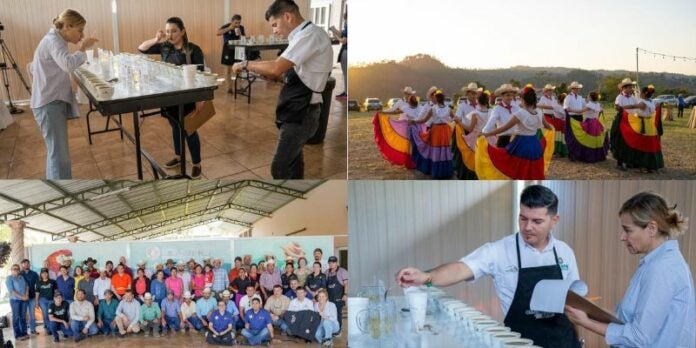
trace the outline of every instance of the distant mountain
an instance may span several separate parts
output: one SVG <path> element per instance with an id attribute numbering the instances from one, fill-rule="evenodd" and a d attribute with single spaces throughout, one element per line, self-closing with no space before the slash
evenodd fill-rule
<path id="1" fill-rule="evenodd" d="M 429 87 L 435 85 L 444 90 L 447 95 L 459 95 L 460 88 L 472 81 L 476 81 L 492 91 L 504 83 L 513 82 L 522 85 L 530 83 L 539 88 L 550 82 L 562 89 L 572 81 L 577 81 L 584 85 L 583 94 L 596 89 L 600 86 L 600 91 L 605 100 L 612 100 L 618 92 L 616 85 L 621 79 L 628 76 L 635 79 L 635 72 L 624 71 L 588 70 L 559 67 L 539 67 L 517 66 L 506 69 L 462 69 L 448 67 L 434 57 L 422 54 L 408 57 L 399 62 L 387 61 L 360 66 L 351 66 L 349 70 L 349 79 L 350 99 L 363 100 L 367 97 L 378 97 L 384 102 L 389 98 L 401 96 L 399 90 L 405 86 L 412 86 L 422 98 Z M 671 94 L 682 93 L 692 96 L 696 91 L 696 76 L 667 73 L 640 73 L 640 85 L 653 84 L 656 88 L 656 94 Z"/>

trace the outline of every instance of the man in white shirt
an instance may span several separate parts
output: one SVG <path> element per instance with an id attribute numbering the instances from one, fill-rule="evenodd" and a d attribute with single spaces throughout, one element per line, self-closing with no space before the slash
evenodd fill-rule
<path id="1" fill-rule="evenodd" d="M 575 119 L 581 122 L 583 121 L 582 113 L 586 103 L 585 99 L 579 94 L 579 90 L 583 88 L 583 85 L 578 83 L 577 81 L 573 81 L 568 87 L 571 92 L 565 97 L 563 108 L 567 111 L 571 118 Z"/>
<path id="2" fill-rule="evenodd" d="M 290 301 L 290 304 L 287 310 L 288 311 L 314 310 L 314 305 L 312 301 L 306 298 L 306 290 L 299 286 L 296 290 L 297 298 Z"/>
<path id="3" fill-rule="evenodd" d="M 255 287 L 252 285 L 248 285 L 245 291 L 246 291 L 246 295 L 244 295 L 241 299 L 239 303 L 239 307 L 240 317 L 243 318 L 245 310 L 250 309 L 252 306 L 252 302 L 253 298 L 257 298 L 262 301 L 261 296 L 255 293 Z"/>
<path id="4" fill-rule="evenodd" d="M 421 108 L 419 112 L 418 119 L 422 119 L 426 117 L 428 113 L 434 106 L 437 102 L 436 101 L 435 94 L 438 89 L 436 86 L 432 86 L 428 91 L 426 95 L 428 102 Z M 425 124 L 428 126 L 432 125 L 430 120 Z"/>
<path id="5" fill-rule="evenodd" d="M 183 293 L 190 292 L 190 284 L 192 279 L 191 274 L 191 273 L 186 270 L 185 267 L 186 266 L 184 262 L 180 260 L 177 264 L 177 276 L 183 280 Z"/>
<path id="6" fill-rule="evenodd" d="M 550 189 L 540 185 L 533 185 L 524 189 L 520 197 L 519 232 L 482 246 L 457 262 L 447 263 L 425 272 L 410 267 L 401 269 L 396 275 L 398 283 L 403 287 L 424 285 L 448 286 L 464 281 L 475 281 L 488 274 L 493 278 L 502 310 L 506 315 L 504 323 L 514 331 L 521 333 L 522 337 L 532 339 L 536 345 L 547 347 L 579 347 L 577 335 L 573 326 L 564 314 L 556 314 L 551 317 L 529 312 L 531 296 L 535 285 L 542 279 L 579 280 L 579 274 L 573 250 L 565 243 L 554 238 L 551 233 L 559 219 L 557 214 L 558 198 Z"/>
<path id="7" fill-rule="evenodd" d="M 70 316 L 70 323 L 71 329 L 74 334 L 74 338 L 75 342 L 78 342 L 89 336 L 95 335 L 99 330 L 95 324 L 95 315 L 93 303 L 85 300 L 85 290 L 79 289 L 76 294 L 76 301 L 70 304 L 69 310 Z"/>
<path id="8" fill-rule="evenodd" d="M 568 155 L 568 151 L 565 139 L 565 111 L 562 112 L 562 118 L 558 118 L 556 111 L 562 109 L 557 100 L 554 94 L 554 91 L 556 87 L 550 84 L 546 84 L 543 89 L 543 94 L 536 105 L 541 109 L 547 122 L 555 127 L 555 139 L 554 154 L 560 155 L 560 157 L 564 157 Z"/>
<path id="9" fill-rule="evenodd" d="M 483 128 L 483 132 L 486 133 L 498 128 L 500 128 L 507 124 L 512 118 L 512 113 L 518 108 L 513 104 L 514 96 L 519 92 L 519 88 L 515 87 L 510 84 L 504 84 L 495 90 L 495 95 L 501 97 L 501 102 L 496 105 L 493 109 L 490 117 L 487 123 Z M 497 135 L 496 147 L 505 147 L 510 143 L 511 137 L 516 131 L 517 127 L 515 126 Z"/>
<path id="10" fill-rule="evenodd" d="M 107 277 L 107 272 L 106 268 L 100 268 L 99 270 L 100 274 L 99 278 L 95 279 L 93 290 L 93 295 L 100 300 L 105 300 L 105 291 L 111 289 L 111 279 Z"/>
<path id="11" fill-rule="evenodd" d="M 455 122 L 461 126 L 468 126 L 470 121 L 465 117 L 470 113 L 476 110 L 477 104 L 477 97 L 484 89 L 479 87 L 475 82 L 470 82 L 467 86 L 462 88 L 461 92 L 466 96 L 466 99 L 459 101 L 455 115 Z"/>
<path id="12" fill-rule="evenodd" d="M 274 179 L 304 179 L 303 147 L 318 129 L 321 105 L 323 101 L 322 96 L 333 66 L 333 52 L 328 34 L 321 28 L 304 19 L 300 13 L 298 5 L 293 0 L 276 0 L 269 6 L 265 17 L 273 29 L 273 33 L 289 40 L 289 47 L 274 61 L 243 61 L 234 65 L 233 70 L 236 75 L 245 69 L 275 80 L 284 75 L 284 85 L 279 97 L 276 113 L 276 124 L 279 129 L 278 141 L 271 167 L 271 173 Z"/>
<path id="13" fill-rule="evenodd" d="M 399 110 L 401 111 L 405 110 L 410 107 L 408 101 L 409 97 L 417 93 L 409 86 L 407 86 L 402 89 L 403 97 L 394 103 L 392 107 L 384 110 L 383 113 L 391 113 Z"/>
<path id="14" fill-rule="evenodd" d="M 328 269 L 328 262 L 324 259 L 323 258 L 323 250 L 320 248 L 316 248 L 313 252 L 314 260 L 314 262 L 319 262 L 321 265 L 322 273 L 325 273 Z"/>

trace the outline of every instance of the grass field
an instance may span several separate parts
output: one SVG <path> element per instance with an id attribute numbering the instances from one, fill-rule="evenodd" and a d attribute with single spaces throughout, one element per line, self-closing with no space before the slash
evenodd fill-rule
<path id="1" fill-rule="evenodd" d="M 664 134 L 662 138 L 662 147 L 665 164 L 665 168 L 654 174 L 641 173 L 637 170 L 631 170 L 624 172 L 615 169 L 615 163 L 610 152 L 606 161 L 592 164 L 588 163 L 571 162 L 566 158 L 554 157 L 546 176 L 549 179 L 582 179 L 586 180 L 605 179 L 647 179 L 651 180 L 670 179 L 696 179 L 696 130 L 685 127 L 692 110 L 686 109 L 684 118 L 679 118 L 674 121 L 664 121 Z M 383 159 L 374 141 L 374 133 L 372 121 L 375 112 L 348 112 L 349 150 L 349 161 L 348 170 L 349 179 L 429 179 L 429 177 L 415 170 L 408 170 L 402 167 L 392 165 Z M 604 106 L 608 130 L 615 113 L 612 105 L 608 104 Z"/>

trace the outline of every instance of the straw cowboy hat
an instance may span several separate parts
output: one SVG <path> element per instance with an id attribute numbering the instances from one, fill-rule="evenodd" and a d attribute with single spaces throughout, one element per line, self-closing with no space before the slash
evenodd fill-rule
<path id="1" fill-rule="evenodd" d="M 411 86 L 407 86 L 402 89 L 402 93 L 411 95 L 415 95 L 416 93 L 416 92 Z"/>
<path id="2" fill-rule="evenodd" d="M 628 85 L 636 85 L 636 82 L 631 80 L 630 78 L 625 78 L 618 84 L 618 88 L 621 89 L 624 87 Z"/>
<path id="3" fill-rule="evenodd" d="M 582 89 L 583 87 L 583 85 L 578 83 L 577 81 L 573 81 L 568 87 L 568 89 L 573 89 L 577 88 L 578 89 Z"/>
<path id="4" fill-rule="evenodd" d="M 511 92 L 516 94 L 519 93 L 519 88 L 515 87 L 510 84 L 504 84 L 499 87 L 499 88 L 495 90 L 495 96 L 499 96 L 505 93 Z"/>
<path id="5" fill-rule="evenodd" d="M 427 93 L 427 96 L 428 98 L 435 94 L 435 93 L 438 89 L 437 87 L 433 86 L 430 88 L 429 89 Z"/>
<path id="6" fill-rule="evenodd" d="M 479 87 L 478 86 L 475 82 L 472 82 L 467 85 L 467 86 L 462 88 L 461 91 L 461 92 L 465 94 L 469 92 L 475 92 L 479 93 L 483 91 L 483 88 Z"/>
<path id="7" fill-rule="evenodd" d="M 549 90 L 555 90 L 556 86 L 554 86 L 550 84 L 546 84 L 543 89 L 544 91 Z"/>

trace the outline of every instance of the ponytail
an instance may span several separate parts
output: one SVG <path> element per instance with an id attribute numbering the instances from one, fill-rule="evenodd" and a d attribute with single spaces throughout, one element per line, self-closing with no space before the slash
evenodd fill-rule
<path id="1" fill-rule="evenodd" d="M 74 10 L 70 9 L 65 9 L 67 10 L 62 11 L 59 15 L 52 20 L 52 23 L 55 28 L 59 30 L 63 29 L 67 25 L 74 27 L 77 26 L 82 26 L 86 24 L 85 18 L 78 12 Z"/>

